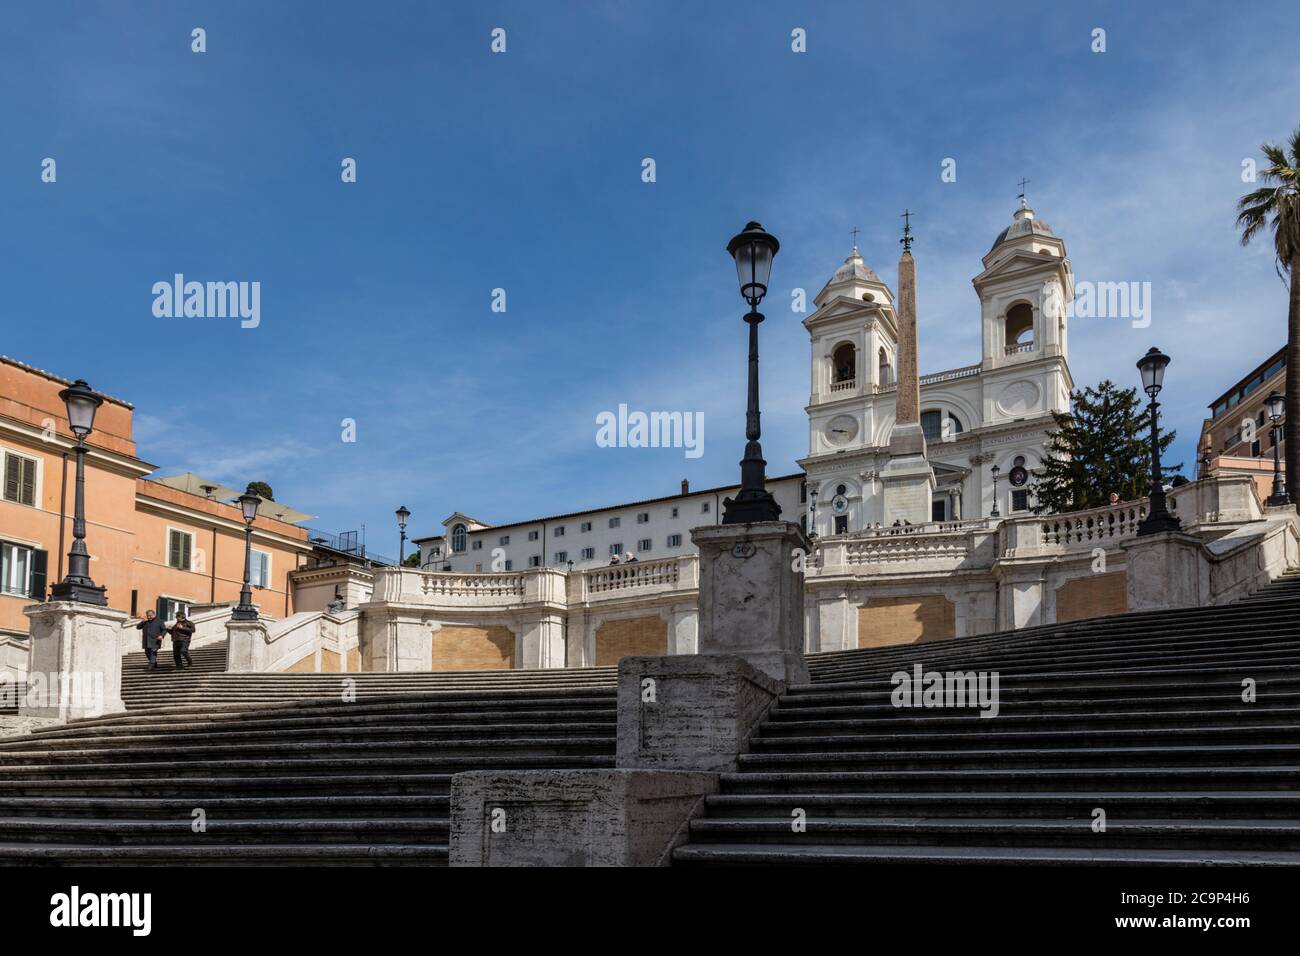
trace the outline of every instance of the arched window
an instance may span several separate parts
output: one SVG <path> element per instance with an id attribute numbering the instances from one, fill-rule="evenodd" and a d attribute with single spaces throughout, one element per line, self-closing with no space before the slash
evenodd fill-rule
<path id="1" fill-rule="evenodd" d="M 1015 305 L 1007 311 L 1005 323 L 1005 336 L 1006 350 L 1008 354 L 1030 350 L 1033 346 L 1033 310 L 1030 304 L 1021 302 Z"/>
<path id="2" fill-rule="evenodd" d="M 452 530 L 452 552 L 459 553 L 466 551 L 467 541 L 467 530 L 465 524 L 456 524 Z"/>
<path id="3" fill-rule="evenodd" d="M 922 429 L 927 441 L 931 442 L 945 440 L 944 423 L 945 413 L 938 409 L 930 409 L 922 412 L 920 417 Z M 949 423 L 947 437 L 949 441 L 964 430 L 962 423 L 955 415 L 948 413 L 946 417 Z"/>
<path id="4" fill-rule="evenodd" d="M 856 348 L 850 343 L 843 343 L 834 350 L 832 357 L 832 381 L 837 384 L 854 382 L 856 378 Z"/>
<path id="5" fill-rule="evenodd" d="M 892 370 L 886 350 L 882 347 L 879 351 L 878 360 L 879 373 L 878 380 L 881 386 L 892 384 L 893 380 Z"/>

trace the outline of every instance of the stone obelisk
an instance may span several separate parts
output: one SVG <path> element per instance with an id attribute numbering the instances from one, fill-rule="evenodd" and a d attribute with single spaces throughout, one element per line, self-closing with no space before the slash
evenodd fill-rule
<path id="1" fill-rule="evenodd" d="M 884 523 L 887 528 L 896 522 L 917 525 L 930 521 L 935 478 L 927 457 L 926 440 L 920 424 L 915 262 L 910 249 L 913 238 L 910 231 L 910 213 L 904 212 L 905 224 L 898 270 L 898 368 L 895 419 L 889 445 L 890 460 L 881 475 L 884 487 Z"/>

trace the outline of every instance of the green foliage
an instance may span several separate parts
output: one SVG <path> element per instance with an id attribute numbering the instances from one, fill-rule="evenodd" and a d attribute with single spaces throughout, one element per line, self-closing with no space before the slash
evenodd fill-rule
<path id="1" fill-rule="evenodd" d="M 261 481 L 255 481 L 249 483 L 247 487 L 247 492 L 254 494 L 266 500 L 274 500 L 272 488 L 269 484 Z"/>
<path id="2" fill-rule="evenodd" d="M 1112 492 L 1125 501 L 1144 497 L 1150 490 L 1150 414 L 1148 406 L 1140 399 L 1136 388 L 1121 389 L 1107 379 L 1095 387 L 1087 387 L 1071 395 L 1071 413 L 1054 413 L 1056 428 L 1048 434 L 1047 455 L 1041 467 L 1033 472 L 1034 482 L 1032 486 L 1036 513 L 1076 511 L 1106 505 Z M 1163 456 L 1176 437 L 1173 431 L 1161 435 L 1162 472 L 1166 481 L 1178 473 L 1182 465 L 1164 465 Z"/>

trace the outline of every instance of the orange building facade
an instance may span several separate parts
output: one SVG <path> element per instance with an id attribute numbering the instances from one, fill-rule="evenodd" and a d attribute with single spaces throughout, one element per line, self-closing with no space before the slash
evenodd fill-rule
<path id="1" fill-rule="evenodd" d="M 105 395 L 86 445 L 86 544 L 91 555 L 90 572 L 96 584 L 106 587 L 109 606 L 139 617 L 152 608 L 171 618 L 178 607 L 236 601 L 243 584 L 245 524 L 237 506 L 147 480 L 156 467 L 139 458 L 132 434 L 133 405 Z M 59 393 L 70 381 L 0 355 L 0 619 L 0 643 L 21 643 L 29 628 L 23 609 L 43 599 L 66 571 L 75 496 L 75 445 Z M 253 600 L 266 616 L 281 617 L 293 612 L 290 575 L 312 552 L 306 528 L 260 515 L 253 524 Z"/>

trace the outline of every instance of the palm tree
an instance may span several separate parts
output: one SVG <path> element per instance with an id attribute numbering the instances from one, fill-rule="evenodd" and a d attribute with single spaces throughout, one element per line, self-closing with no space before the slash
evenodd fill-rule
<path id="1" fill-rule="evenodd" d="M 1286 393 L 1284 432 L 1287 480 L 1292 499 L 1300 511 L 1300 485 L 1294 484 L 1300 481 L 1300 127 L 1296 127 L 1285 149 L 1277 144 L 1265 143 L 1260 147 L 1269 165 L 1257 174 L 1266 185 L 1239 199 L 1237 224 L 1242 230 L 1241 244 L 1246 245 L 1271 222 L 1278 275 L 1281 279 L 1289 275 L 1289 290 Z"/>

